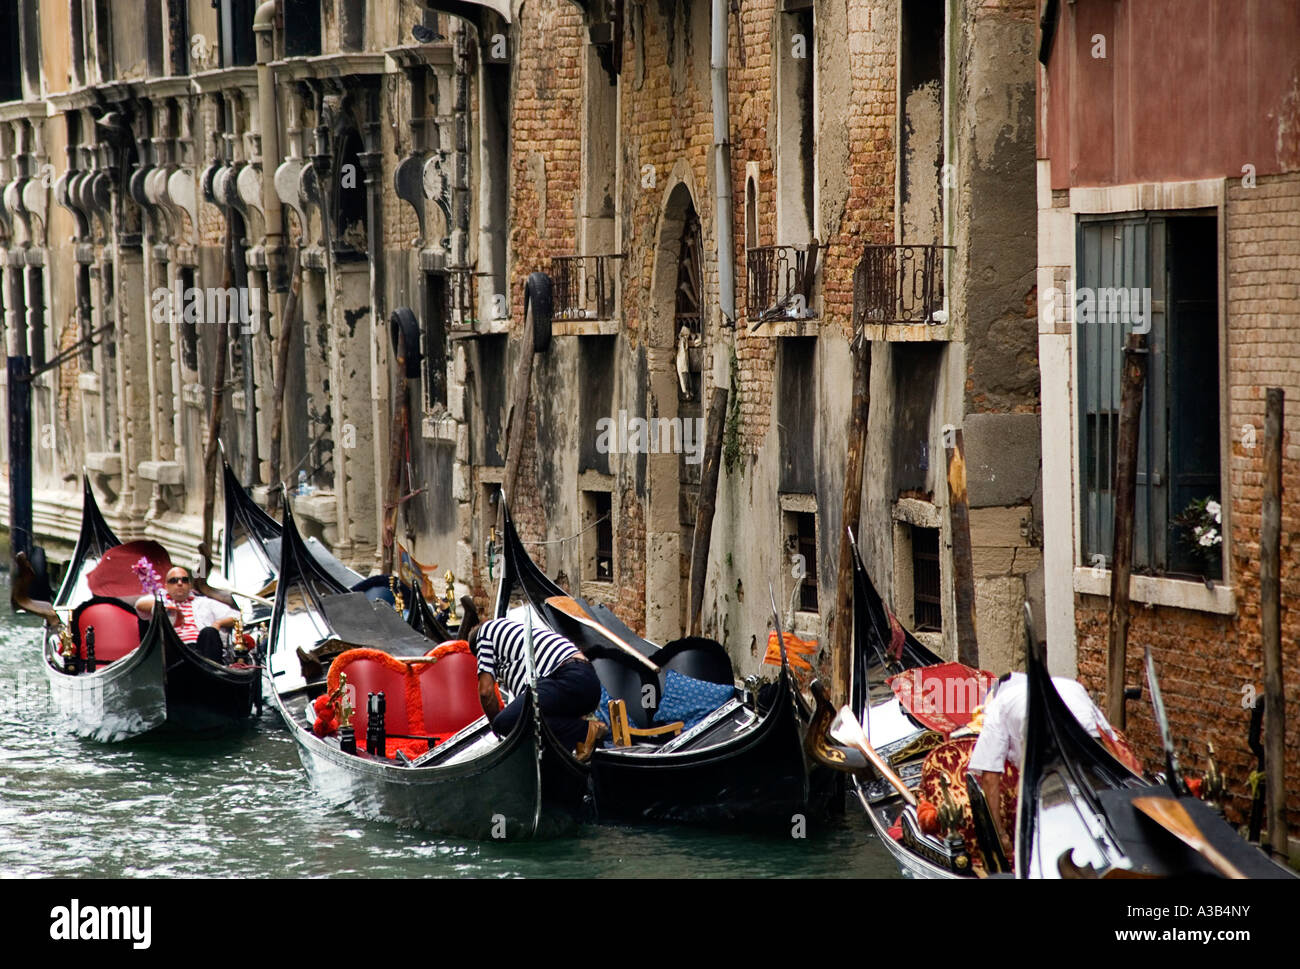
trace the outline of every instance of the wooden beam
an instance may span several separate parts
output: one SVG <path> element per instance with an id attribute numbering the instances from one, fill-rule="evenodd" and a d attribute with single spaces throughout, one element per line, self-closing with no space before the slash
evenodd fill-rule
<path id="1" fill-rule="evenodd" d="M 976 627 L 974 580 L 969 521 L 969 507 L 967 489 L 967 472 L 962 428 L 953 428 L 950 435 L 945 428 L 945 436 L 952 442 L 946 445 L 948 493 L 953 562 L 958 662 L 973 667 L 979 667 L 979 654 Z"/>
<path id="2" fill-rule="evenodd" d="M 498 534 L 504 534 L 504 515 L 506 502 L 514 508 L 515 486 L 520 468 L 526 430 L 528 406 L 531 392 L 531 376 L 534 354 L 534 310 L 531 302 L 526 302 L 523 330 L 520 343 L 520 353 L 506 425 L 507 452 L 501 487 L 502 501 L 498 502 L 497 526 Z"/>
<path id="3" fill-rule="evenodd" d="M 723 436 L 729 392 L 727 385 L 719 385 L 712 389 L 708 411 L 704 460 L 697 502 L 697 511 L 693 537 L 689 582 L 690 617 L 687 635 L 696 636 L 701 635 L 702 610 L 713 520 L 715 515 L 717 487 L 719 483 Z"/>
<path id="4" fill-rule="evenodd" d="M 1270 846 L 1274 856 L 1289 857 L 1285 772 L 1285 703 L 1281 643 L 1281 511 L 1284 390 L 1270 387 L 1267 391 L 1264 433 L 1264 472 L 1260 540 L 1261 627 L 1264 671 L 1265 715 L 1264 734 L 1266 786 L 1265 795 Z"/>
<path id="5" fill-rule="evenodd" d="M 1114 530 L 1109 615 L 1109 632 L 1107 662 L 1107 716 L 1111 724 L 1121 730 L 1126 729 L 1125 683 L 1128 633 L 1130 618 L 1130 583 L 1136 500 L 1136 480 L 1141 414 L 1148 359 L 1146 334 L 1129 334 L 1124 351 L 1115 479 L 1113 489 L 1115 504 Z"/>
<path id="6" fill-rule="evenodd" d="M 853 579 L 852 553 L 846 530 L 851 527 L 857 530 L 860 516 L 862 481 L 867 443 L 870 396 L 871 343 L 862 333 L 857 338 L 857 349 L 852 351 L 854 363 L 848 444 L 846 459 L 836 586 L 836 604 L 832 622 L 831 690 L 833 703 L 842 705 L 848 701 L 851 670 L 852 639 Z"/>

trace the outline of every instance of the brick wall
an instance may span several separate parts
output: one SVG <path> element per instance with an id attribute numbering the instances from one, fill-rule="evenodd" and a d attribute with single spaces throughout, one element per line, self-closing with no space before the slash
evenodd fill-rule
<path id="1" fill-rule="evenodd" d="M 1229 467 L 1230 565 L 1238 615 L 1220 616 L 1163 607 L 1136 608 L 1130 633 L 1127 684 L 1146 682 L 1141 665 L 1142 647 L 1149 642 L 1157 658 L 1163 693 L 1180 761 L 1194 773 L 1205 770 L 1208 739 L 1214 743 L 1217 762 L 1234 794 L 1229 806 L 1229 820 L 1245 821 L 1250 807 L 1245 780 L 1256 764 L 1246 745 L 1250 713 L 1242 704 L 1247 690 L 1264 691 L 1260 611 L 1259 539 L 1264 461 L 1263 430 L 1266 388 L 1283 387 L 1287 398 L 1284 428 L 1281 560 L 1283 676 L 1287 707 L 1286 730 L 1288 806 L 1295 832 L 1300 814 L 1300 592 L 1300 390 L 1300 347 L 1295 338 L 1300 306 L 1300 173 L 1260 178 L 1254 188 L 1243 187 L 1239 178 L 1228 180 L 1226 210 L 1226 274 Z M 1104 689 L 1107 639 L 1106 599 L 1080 595 L 1076 599 L 1080 679 L 1099 695 Z M 1162 756 L 1146 690 L 1142 702 L 1129 705 L 1129 733 L 1149 767 L 1158 765 Z M 1252 447 L 1246 425 L 1255 429 Z"/>

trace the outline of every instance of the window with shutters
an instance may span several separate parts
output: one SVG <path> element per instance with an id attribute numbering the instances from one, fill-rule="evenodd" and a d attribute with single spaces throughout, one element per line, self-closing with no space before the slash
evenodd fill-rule
<path id="1" fill-rule="evenodd" d="M 1192 502 L 1206 497 L 1221 501 L 1217 219 L 1213 214 L 1139 213 L 1121 217 L 1081 218 L 1077 228 L 1077 288 L 1073 296 L 1078 368 L 1081 526 L 1083 565 L 1110 567 L 1114 537 L 1114 481 L 1119 433 L 1122 349 L 1130 333 L 1148 328 L 1148 370 L 1140 422 L 1133 560 L 1134 571 L 1159 576 L 1221 578 L 1222 556 L 1207 565 L 1187 544 L 1185 530 L 1174 519 Z"/>

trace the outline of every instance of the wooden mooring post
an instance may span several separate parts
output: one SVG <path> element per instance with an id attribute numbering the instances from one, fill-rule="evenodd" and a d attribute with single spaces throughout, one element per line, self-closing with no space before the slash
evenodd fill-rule
<path id="1" fill-rule="evenodd" d="M 978 668 L 979 656 L 976 623 L 976 608 L 967 487 L 967 473 L 962 429 L 945 427 L 944 432 L 947 461 L 947 472 L 956 616 L 957 648 L 957 661 L 968 666 Z"/>
<path id="2" fill-rule="evenodd" d="M 1283 858 L 1289 857 L 1285 772 L 1285 710 L 1281 642 L 1281 511 L 1284 390 L 1270 387 L 1267 391 L 1264 433 L 1264 472 L 1260 540 L 1260 603 L 1265 695 L 1264 734 L 1266 789 L 1266 809 L 1270 848 L 1274 855 Z"/>
<path id="3" fill-rule="evenodd" d="M 833 622 L 832 678 L 833 701 L 838 705 L 849 701 L 853 625 L 853 561 L 847 528 L 857 529 L 860 515 L 862 482 L 867 442 L 870 399 L 871 342 L 861 330 L 851 348 L 854 360 L 851 409 L 841 522 L 836 590 L 836 604 Z"/>
<path id="4" fill-rule="evenodd" d="M 1147 345 L 1146 334 L 1130 334 L 1124 349 L 1116 467 L 1114 486 L 1115 515 L 1108 631 L 1107 676 L 1107 716 L 1111 724 L 1121 730 L 1126 729 L 1125 681 L 1128 631 L 1130 618 L 1130 583 L 1136 500 L 1136 476 L 1142 404 L 1147 371 Z"/>

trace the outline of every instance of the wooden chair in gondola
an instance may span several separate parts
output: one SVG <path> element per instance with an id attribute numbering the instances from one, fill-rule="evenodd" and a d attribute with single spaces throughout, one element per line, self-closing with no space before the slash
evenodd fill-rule
<path id="1" fill-rule="evenodd" d="M 95 596 L 80 605 L 74 610 L 71 624 L 73 641 L 77 649 L 77 668 L 88 672 L 121 659 L 138 647 L 140 642 L 140 620 L 134 609 L 126 605 L 118 598 L 107 596 Z"/>
<path id="2" fill-rule="evenodd" d="M 616 656 L 599 656 L 592 658 L 591 662 L 605 690 L 611 697 L 608 708 L 611 732 L 611 742 L 616 746 L 628 746 L 638 742 L 659 743 L 679 734 L 685 725 L 680 721 L 665 725 L 654 723 L 653 718 L 663 690 L 656 677 Z"/>

